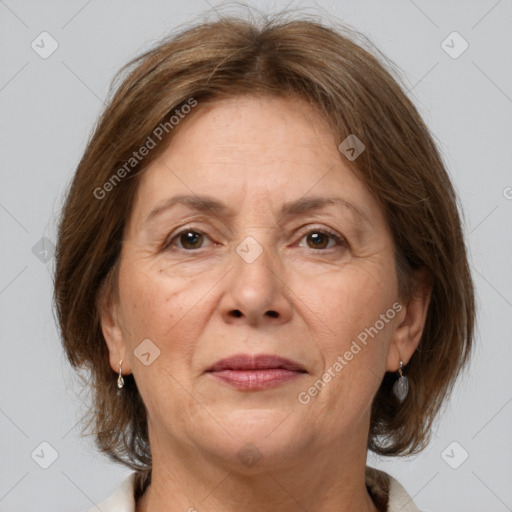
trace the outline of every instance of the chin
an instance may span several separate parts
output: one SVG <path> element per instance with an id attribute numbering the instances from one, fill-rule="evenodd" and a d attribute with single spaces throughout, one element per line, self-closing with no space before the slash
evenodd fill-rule
<path id="1" fill-rule="evenodd" d="M 267 471 L 282 470 L 296 466 L 299 459 L 303 461 L 305 453 L 300 457 L 301 450 L 298 448 L 303 444 L 306 451 L 306 444 L 298 442 L 290 432 L 283 436 L 270 436 L 253 439 L 233 438 L 221 440 L 216 444 L 209 440 L 208 448 L 214 457 L 230 472 L 248 475 L 255 475 Z"/>
<path id="2" fill-rule="evenodd" d="M 295 414 L 289 411 L 265 409 L 257 410 L 234 411 L 220 422 L 226 429 L 216 428 L 214 435 L 210 429 L 204 432 L 203 448 L 209 451 L 214 451 L 216 456 L 220 457 L 231 466 L 230 470 L 241 471 L 250 474 L 264 469 L 268 470 L 277 467 L 282 467 L 285 461 L 292 463 L 295 455 L 300 451 L 300 445 L 306 450 L 309 440 L 304 422 Z M 305 436 L 301 443 L 301 435 Z M 297 424 L 298 419 L 301 424 Z"/>

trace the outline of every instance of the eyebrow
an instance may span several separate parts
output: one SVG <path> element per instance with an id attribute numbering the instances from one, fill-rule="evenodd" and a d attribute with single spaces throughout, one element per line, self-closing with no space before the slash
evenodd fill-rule
<path id="1" fill-rule="evenodd" d="M 228 219 L 234 218 L 236 214 L 231 208 L 210 196 L 202 195 L 178 195 L 159 203 L 149 214 L 143 222 L 143 226 L 145 226 L 164 213 L 173 207 L 180 204 L 187 206 L 199 212 L 204 212 Z M 304 197 L 297 200 L 284 203 L 278 217 L 278 221 L 281 221 L 287 217 L 292 217 L 302 215 L 321 208 L 332 205 L 347 209 L 353 213 L 362 221 L 366 224 L 371 224 L 366 214 L 351 202 L 339 197 Z"/>

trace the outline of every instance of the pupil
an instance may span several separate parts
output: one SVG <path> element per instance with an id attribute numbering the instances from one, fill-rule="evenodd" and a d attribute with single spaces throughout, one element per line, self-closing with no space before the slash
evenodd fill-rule
<path id="1" fill-rule="evenodd" d="M 322 246 L 322 247 L 325 246 L 325 238 L 326 238 L 323 234 L 319 233 L 314 233 L 310 235 L 310 238 L 315 246 L 317 247 Z"/>
<path id="2" fill-rule="evenodd" d="M 184 235 L 185 239 L 185 240 L 182 239 L 182 243 L 184 247 L 192 248 L 196 248 L 198 240 L 201 241 L 203 235 L 193 232 L 188 232 Z"/>

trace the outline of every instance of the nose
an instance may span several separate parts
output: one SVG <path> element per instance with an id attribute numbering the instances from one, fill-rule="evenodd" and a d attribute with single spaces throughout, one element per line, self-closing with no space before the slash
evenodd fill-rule
<path id="1" fill-rule="evenodd" d="M 277 256 L 270 254 L 269 250 L 263 249 L 263 251 L 254 261 L 246 260 L 235 251 L 233 257 L 233 267 L 224 281 L 225 290 L 220 303 L 221 312 L 224 322 L 232 324 L 245 324 L 253 326 L 271 325 L 277 325 L 288 322 L 292 315 L 292 304 L 290 300 L 290 290 L 286 283 L 283 269 Z"/>

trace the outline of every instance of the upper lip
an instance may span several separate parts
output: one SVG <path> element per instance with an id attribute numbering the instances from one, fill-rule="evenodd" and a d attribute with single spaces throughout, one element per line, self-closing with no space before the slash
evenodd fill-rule
<path id="1" fill-rule="evenodd" d="M 303 366 L 293 360 L 270 354 L 260 354 L 256 355 L 242 354 L 238 354 L 220 360 L 205 371 L 210 372 L 228 370 L 252 370 L 275 369 L 283 369 L 301 372 L 306 372 Z"/>

